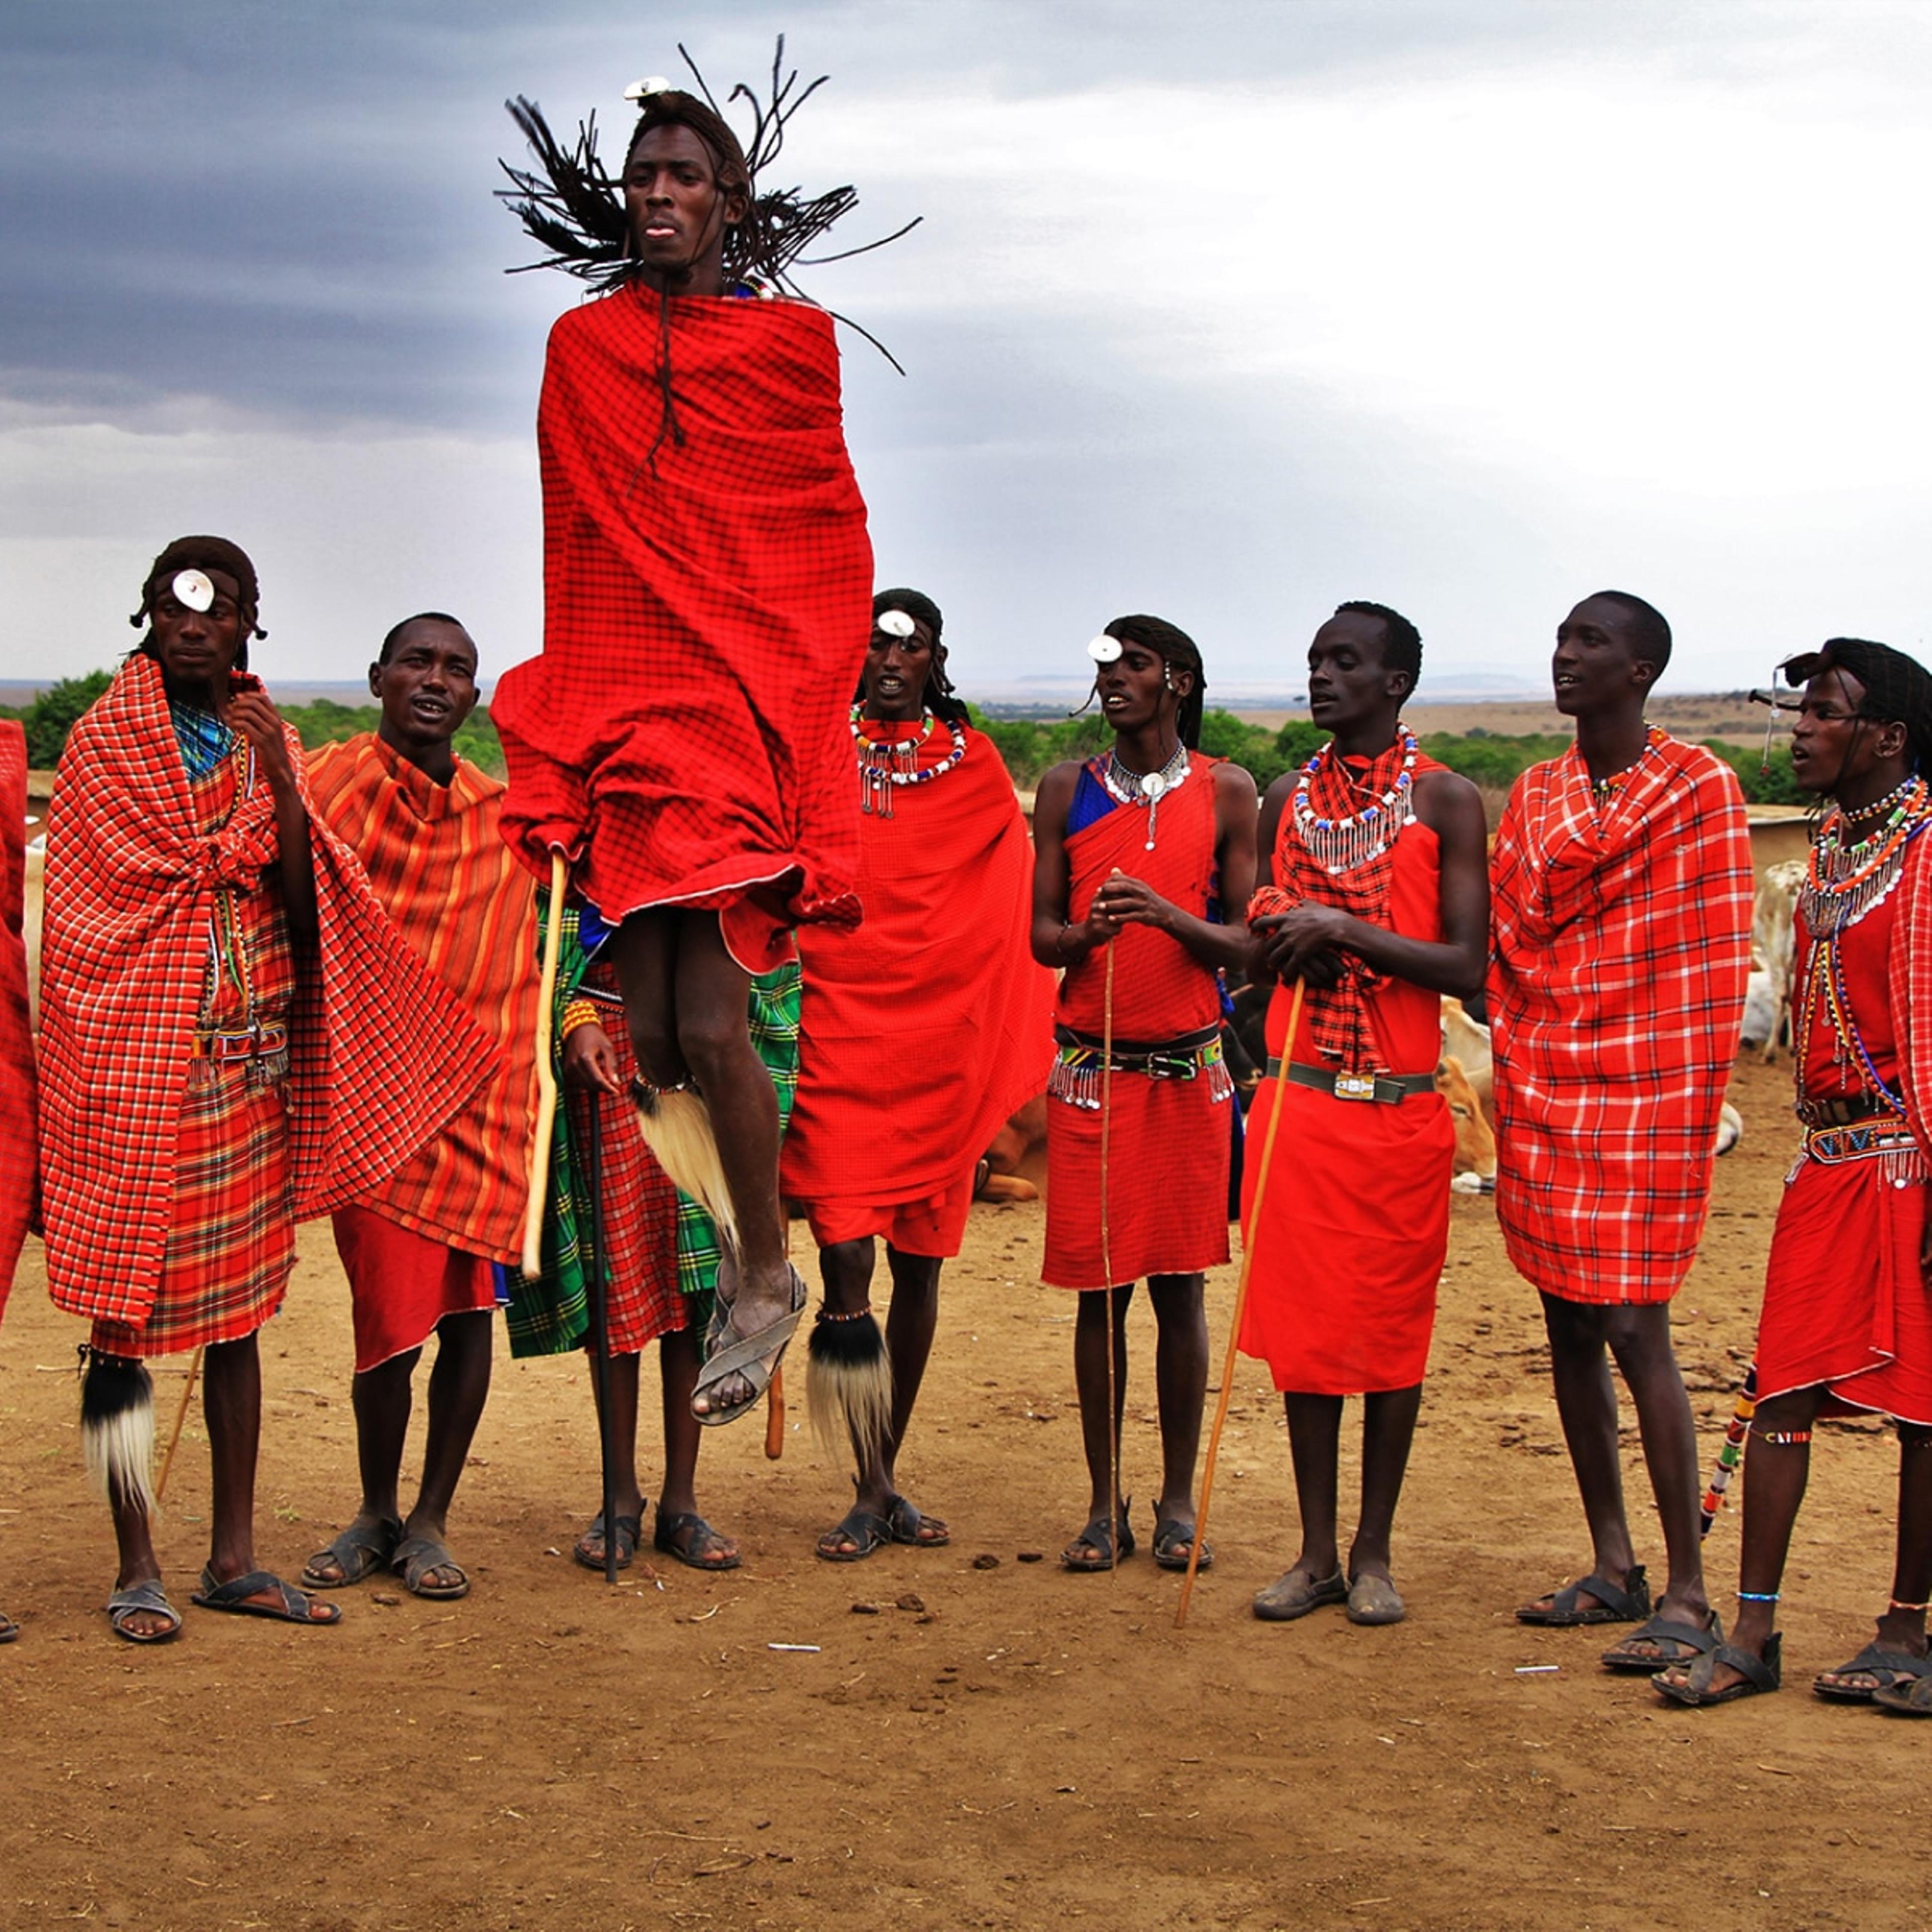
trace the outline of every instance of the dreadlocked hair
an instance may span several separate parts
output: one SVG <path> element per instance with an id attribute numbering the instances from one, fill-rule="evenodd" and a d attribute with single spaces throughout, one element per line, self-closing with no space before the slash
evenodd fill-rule
<path id="1" fill-rule="evenodd" d="M 1118 617 L 1105 626 L 1105 634 L 1124 642 L 1131 641 L 1157 652 L 1168 665 L 1192 672 L 1192 688 L 1180 700 L 1175 724 L 1181 742 L 1191 750 L 1198 749 L 1204 705 L 1204 673 L 1199 649 L 1191 638 L 1176 626 L 1152 616 L 1141 614 Z"/>
<path id="2" fill-rule="evenodd" d="M 268 634 L 258 624 L 260 589 L 255 568 L 245 551 L 228 539 L 212 536 L 190 536 L 172 540 L 154 559 L 142 584 L 140 604 L 128 620 L 138 630 L 149 625 L 156 598 L 181 572 L 194 569 L 220 572 L 233 580 L 237 586 L 242 632 L 235 662 L 236 670 L 247 670 L 248 639 L 266 640 Z M 144 638 L 138 650 L 151 653 L 151 638 Z"/>
<path id="3" fill-rule="evenodd" d="M 627 160 L 643 136 L 662 126 L 682 125 L 697 135 L 711 153 L 720 188 L 742 191 L 748 204 L 743 219 L 725 229 L 722 265 L 728 281 L 758 283 L 794 299 L 805 299 L 791 271 L 846 260 L 901 238 L 920 218 L 876 240 L 832 254 L 809 257 L 806 253 L 859 203 L 850 184 L 808 197 L 799 187 L 763 190 L 759 179 L 781 154 L 790 118 L 828 78 L 823 76 L 801 88 L 797 70 L 784 70 L 784 38 L 778 37 L 766 99 L 741 82 L 726 98 L 748 103 L 754 123 L 749 145 L 741 144 L 682 44 L 677 50 L 696 81 L 698 94 L 668 88 L 646 96 L 626 151 Z M 519 95 L 505 104 L 536 157 L 535 170 L 499 163 L 512 188 L 496 191 L 533 239 L 549 252 L 544 260 L 512 268 L 558 268 L 607 292 L 622 285 L 634 273 L 633 244 L 620 182 L 609 176 L 598 153 L 595 112 L 579 124 L 575 143 L 567 148 L 556 138 L 537 104 Z M 866 330 L 836 313 L 898 367 L 899 364 Z"/>
<path id="4" fill-rule="evenodd" d="M 1906 733 L 1908 761 L 1913 772 L 1932 777 L 1932 674 L 1910 656 L 1883 644 L 1863 639 L 1840 638 L 1828 640 L 1820 650 L 1792 657 L 1778 668 L 1785 682 L 1796 688 L 1827 670 L 1838 669 L 1857 679 L 1864 690 L 1856 715 L 1876 723 L 1902 723 Z"/>
<path id="5" fill-rule="evenodd" d="M 1382 658 L 1384 670 L 1405 674 L 1409 680 L 1405 697 L 1412 696 L 1419 680 L 1422 658 L 1422 638 L 1414 623 L 1392 608 L 1370 600 L 1348 600 L 1338 605 L 1334 615 L 1358 614 L 1378 618 L 1383 626 Z"/>
<path id="6" fill-rule="evenodd" d="M 922 705 L 936 718 L 949 723 L 966 723 L 970 717 L 968 705 L 958 695 L 944 669 L 945 648 L 942 642 L 943 616 L 938 604 L 926 595 L 911 588 L 902 587 L 880 591 L 872 600 L 872 615 L 874 621 L 887 611 L 898 610 L 917 622 L 924 624 L 932 634 L 934 648 L 922 699 Z M 855 704 L 863 702 L 865 686 L 862 674 L 853 700 Z"/>

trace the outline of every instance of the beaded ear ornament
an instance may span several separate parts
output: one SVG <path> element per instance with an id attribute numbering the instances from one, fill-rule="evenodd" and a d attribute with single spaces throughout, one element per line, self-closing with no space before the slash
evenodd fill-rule
<path id="1" fill-rule="evenodd" d="M 198 569 L 188 569 L 176 573 L 170 584 L 171 595 L 184 608 L 202 614 L 211 610 L 215 598 L 214 586 L 207 575 Z"/>

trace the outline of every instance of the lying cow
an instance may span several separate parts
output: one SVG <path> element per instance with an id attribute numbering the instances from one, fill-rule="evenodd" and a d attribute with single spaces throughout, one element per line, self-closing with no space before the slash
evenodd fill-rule
<path id="1" fill-rule="evenodd" d="M 1435 1078 L 1436 1090 L 1443 1096 L 1454 1123 L 1456 1142 L 1450 1185 L 1453 1191 L 1461 1192 L 1493 1192 L 1496 1184 L 1496 1149 L 1494 1132 L 1483 1105 L 1458 1056 L 1446 1054 L 1438 1064 Z"/>
<path id="2" fill-rule="evenodd" d="M 1772 1003 L 1770 1024 L 1764 1040 L 1762 1058 L 1766 1065 L 1774 1063 L 1778 1047 L 1790 1038 L 1790 1005 L 1795 949 L 1795 914 L 1796 896 L 1806 878 L 1806 860 L 1781 861 L 1767 868 L 1756 890 L 1753 914 L 1753 950 L 1768 976 Z"/>

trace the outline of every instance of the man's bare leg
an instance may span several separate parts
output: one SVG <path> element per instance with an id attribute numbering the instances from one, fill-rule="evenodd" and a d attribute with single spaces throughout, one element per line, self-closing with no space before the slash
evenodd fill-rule
<path id="1" fill-rule="evenodd" d="M 642 1520 L 643 1498 L 635 1466 L 640 1375 L 639 1353 L 614 1354 L 608 1364 L 609 1434 L 613 1456 L 619 1472 L 614 1501 L 616 1514 Z M 588 1528 L 577 1540 L 574 1553 L 587 1568 L 602 1569 L 605 1557 L 604 1534 Z M 595 1406 L 600 1396 L 592 1354 L 586 1350 Z"/>
<path id="2" fill-rule="evenodd" d="M 1196 1519 L 1192 1486 L 1199 1450 L 1210 1352 L 1204 1304 L 1204 1276 L 1194 1274 L 1154 1276 L 1148 1282 L 1150 1301 L 1156 1318 L 1156 1390 L 1162 1452 L 1162 1486 L 1155 1508 L 1158 1522 L 1178 1522 L 1191 1531 Z M 1174 1555 L 1184 1555 L 1186 1544 L 1175 1545 Z"/>
<path id="3" fill-rule="evenodd" d="M 692 1328 L 666 1332 L 659 1340 L 660 1379 L 664 1444 L 664 1468 L 658 1503 L 659 1528 L 664 1529 L 671 1518 L 702 1518 L 695 1496 L 694 1478 L 703 1430 L 691 1406 L 700 1366 L 699 1337 Z M 679 1539 L 685 1560 L 701 1568 L 728 1568 L 740 1554 L 736 1540 L 705 1525 Z"/>
<path id="4" fill-rule="evenodd" d="M 1288 1391 L 1283 1395 L 1301 1534 L 1300 1547 L 1283 1579 L 1300 1571 L 1312 1585 L 1333 1577 L 1340 1568 L 1338 1536 L 1339 1437 L 1345 1401 L 1340 1396 Z"/>
<path id="5" fill-rule="evenodd" d="M 1075 1371 L 1081 1418 L 1083 1451 L 1090 1479 L 1090 1517 L 1108 1521 L 1113 1504 L 1114 1446 L 1118 1439 L 1127 1376 L 1126 1322 L 1134 1284 L 1114 1288 L 1078 1292 L 1075 1339 Z M 1108 1412 L 1108 1349 L 1113 1353 L 1113 1402 L 1111 1417 Z M 1092 1548 L 1081 1539 L 1069 1548 L 1072 1551 Z"/>
<path id="6" fill-rule="evenodd" d="M 117 1485 L 110 1484 L 110 1501 L 118 1554 L 118 1568 L 115 1586 L 117 1592 L 160 1576 L 160 1565 L 152 1540 L 151 1521 L 146 1510 L 122 1496 Z M 170 1618 L 153 1612 L 139 1610 L 128 1612 L 123 1620 L 128 1631 L 136 1638 L 159 1636 L 176 1626 Z"/>
<path id="7" fill-rule="evenodd" d="M 446 1538 L 447 1517 L 486 1402 L 492 1372 L 494 1318 L 490 1310 L 479 1310 L 445 1316 L 437 1324 L 438 1352 L 429 1382 L 428 1430 L 417 1502 L 404 1525 L 405 1537 L 428 1536 L 440 1542 Z M 422 1580 L 431 1588 L 453 1587 L 461 1579 L 440 1564 Z"/>
<path id="8" fill-rule="evenodd" d="M 661 1086 L 692 1078 L 706 1102 L 738 1230 L 739 1246 L 731 1292 L 719 1295 L 740 1338 L 758 1333 L 791 1311 L 792 1287 L 778 1191 L 778 1113 L 772 1078 L 751 1043 L 747 1009 L 750 980 L 724 946 L 716 913 L 689 910 L 635 914 L 617 932 L 616 956 L 635 1054 L 648 1079 Z M 740 1376 L 728 1376 L 696 1402 L 702 1413 L 734 1406 L 751 1394 L 750 1384 Z"/>
<path id="9" fill-rule="evenodd" d="M 1360 1516 L 1348 1561 L 1348 1574 L 1351 1581 L 1362 1574 L 1389 1578 L 1393 1522 L 1412 1444 L 1422 1390 L 1420 1384 L 1403 1389 L 1370 1393 L 1364 1398 L 1362 1493 Z"/>
<path id="10" fill-rule="evenodd" d="M 1617 1401 L 1609 1360 L 1604 1308 L 1569 1302 L 1545 1292 L 1541 1298 L 1550 1348 L 1555 1396 L 1592 1544 L 1592 1571 L 1622 1586 L 1635 1561 L 1625 1513 L 1618 1437 Z M 1546 1608 L 1550 1598 L 1545 1596 L 1536 1606 Z M 1582 1600 L 1586 1606 L 1594 1601 L 1586 1592 Z"/>

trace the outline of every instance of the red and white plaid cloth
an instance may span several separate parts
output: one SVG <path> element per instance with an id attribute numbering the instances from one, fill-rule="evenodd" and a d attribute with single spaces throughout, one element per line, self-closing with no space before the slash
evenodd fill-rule
<path id="1" fill-rule="evenodd" d="M 22 725 L 16 720 L 0 720 L 0 1311 L 4 1308 L 18 1256 L 33 1212 L 36 1178 L 34 1064 L 30 1026 L 23 928 L 27 753 Z"/>
<path id="2" fill-rule="evenodd" d="M 69 736 L 50 811 L 42 972 L 42 1188 L 50 1294 L 68 1312 L 140 1328 L 152 1308 L 167 1236 L 179 1125 L 218 883 L 252 887 L 279 863 L 273 801 L 262 779 L 213 837 L 200 836 L 158 665 L 136 653 Z M 423 1144 L 467 1099 L 494 1064 L 494 1047 L 416 958 L 382 913 L 356 855 L 310 817 L 320 939 L 301 959 L 288 1089 L 295 1216 L 312 1218 L 370 1190 Z M 291 762 L 307 798 L 300 744 L 285 727 Z"/>
<path id="3" fill-rule="evenodd" d="M 1719 1113 L 1738 1046 L 1749 958 L 1754 878 L 1742 795 L 1731 769 L 1710 752 L 1659 735 L 1600 814 L 1586 764 L 1574 749 L 1522 775 L 1504 810 L 1492 852 L 1494 944 L 1490 984 L 1498 1144 L 1497 1210 L 1511 1261 L 1541 1291 L 1575 1302 L 1613 1305 L 1667 1301 L 1687 1274 L 1705 1225 Z"/>
<path id="4" fill-rule="evenodd" d="M 862 502 L 843 441 L 837 353 L 830 316 L 801 303 L 683 297 L 669 304 L 670 366 L 682 443 L 666 431 L 658 376 L 664 328 L 658 300 L 629 286 L 564 315 L 552 329 L 538 422 L 546 525 L 544 651 L 504 675 L 491 704 L 508 764 L 503 834 L 545 883 L 553 848 L 571 856 L 575 886 L 614 926 L 639 908 L 673 904 L 716 909 L 734 956 L 754 974 L 791 957 L 789 928 L 802 922 L 857 923 L 858 802 L 846 717 L 869 636 L 872 560 Z"/>

